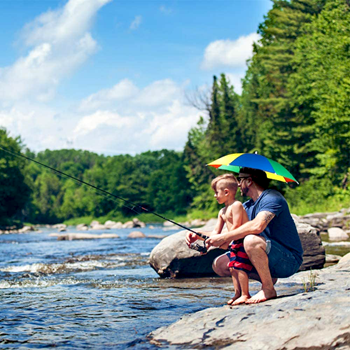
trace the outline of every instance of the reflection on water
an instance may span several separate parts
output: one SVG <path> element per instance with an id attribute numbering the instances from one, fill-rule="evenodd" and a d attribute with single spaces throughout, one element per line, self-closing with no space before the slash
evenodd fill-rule
<path id="1" fill-rule="evenodd" d="M 0 236 L 0 343 L 2 348 L 35 348 L 54 347 L 58 348 L 119 349 L 131 348 L 140 349 L 156 349 L 157 347 L 148 343 L 146 335 L 154 329 L 174 322 L 187 313 L 191 313 L 209 307 L 222 306 L 232 296 L 233 290 L 232 283 L 229 278 L 207 278 L 178 280 L 160 279 L 148 263 L 149 254 L 159 240 L 153 238 L 127 239 L 130 230 L 109 230 L 118 234 L 121 238 L 81 241 L 60 241 L 48 235 L 54 230 L 45 229 L 42 233 L 17 234 Z M 281 285 L 280 290 L 285 289 L 285 293 L 304 291 L 302 285 Z M 164 234 L 161 228 L 153 230 L 146 228 L 141 230 L 146 234 Z M 251 283 L 252 294 L 260 288 L 259 283 Z M 174 233 L 167 230 L 166 234 Z"/>

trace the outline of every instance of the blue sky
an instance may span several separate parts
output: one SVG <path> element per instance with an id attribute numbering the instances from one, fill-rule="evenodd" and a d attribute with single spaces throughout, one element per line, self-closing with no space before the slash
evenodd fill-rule
<path id="1" fill-rule="evenodd" d="M 20 135 L 25 144 L 33 151 L 67 148 L 84 149 L 103 154 L 137 153 L 164 148 L 182 150 L 187 138 L 188 130 L 195 125 L 201 112 L 189 105 L 185 97 L 186 93 L 198 89 L 206 89 L 211 85 L 213 74 L 226 73 L 238 93 L 241 89 L 240 79 L 244 76 L 247 60 L 251 55 L 252 43 L 260 38 L 256 33 L 259 24 L 272 6 L 271 0 L 162 0 L 145 0 L 141 1 L 125 0 L 34 0 L 0 0 L 0 39 L 2 50 L 0 58 L 0 125 L 6 128 L 12 137 Z"/>

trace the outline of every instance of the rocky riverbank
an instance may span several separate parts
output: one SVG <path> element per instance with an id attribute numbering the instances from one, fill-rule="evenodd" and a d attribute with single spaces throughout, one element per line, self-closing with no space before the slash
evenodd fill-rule
<path id="1" fill-rule="evenodd" d="M 315 271 L 306 271 L 300 272 L 289 278 L 279 280 L 275 286 L 279 297 L 260 304 L 231 307 L 227 306 L 206 309 L 193 314 L 184 316 L 177 322 L 169 326 L 157 329 L 149 335 L 150 343 L 162 345 L 180 346 L 184 349 L 199 349 L 208 347 L 218 349 L 264 349 L 268 350 L 281 349 L 350 349 L 350 282 L 349 278 L 350 266 L 350 253 L 341 259 L 337 265 Z M 304 292 L 291 294 L 280 292 L 285 284 L 299 285 Z"/>

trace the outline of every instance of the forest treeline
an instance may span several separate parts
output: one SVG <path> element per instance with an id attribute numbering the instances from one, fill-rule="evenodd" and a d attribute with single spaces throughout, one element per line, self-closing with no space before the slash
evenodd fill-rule
<path id="1" fill-rule="evenodd" d="M 16 151 L 59 170 L 156 212 L 172 216 L 192 214 L 209 216 L 218 209 L 209 186 L 211 179 L 222 172 L 205 166 L 211 161 L 229 153 L 257 152 L 281 163 L 299 180 L 301 186 L 276 183 L 272 184 L 283 192 L 293 208 L 306 208 L 310 211 L 330 207 L 336 202 L 350 207 L 350 0 L 273 0 L 273 6 L 258 29 L 261 38 L 254 46 L 254 56 L 249 60 L 241 95 L 237 94 L 226 76 L 214 77 L 209 95 L 195 91 L 190 99 L 192 104 L 204 111 L 196 126 L 189 131 L 187 141 L 182 153 L 170 150 L 150 151 L 134 156 L 127 155 L 105 156 L 86 151 L 74 150 L 43 151 L 36 154 L 25 148 L 20 138 L 10 137 L 5 129 L 0 130 L 0 141 L 2 146 Z M 16 220 L 37 223 L 54 223 L 78 217 L 127 217 L 135 214 L 120 201 L 102 195 L 91 188 L 55 173 L 35 163 L 16 158 L 0 150 L 0 219 L 2 224 Z"/>

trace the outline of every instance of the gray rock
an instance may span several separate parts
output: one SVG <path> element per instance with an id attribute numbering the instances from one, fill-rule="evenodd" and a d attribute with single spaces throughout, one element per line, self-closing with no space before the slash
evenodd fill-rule
<path id="1" fill-rule="evenodd" d="M 119 229 L 123 228 L 123 224 L 120 222 L 116 222 L 112 227 L 111 225 L 111 229 Z"/>
<path id="2" fill-rule="evenodd" d="M 25 226 L 17 231 L 19 232 L 17 233 L 25 233 L 35 231 L 34 227 L 32 226 Z"/>
<path id="3" fill-rule="evenodd" d="M 325 249 L 322 243 L 320 235 L 317 229 L 307 224 L 300 223 L 296 225 L 298 232 L 302 245 L 304 252 L 303 259 L 303 263 L 300 268 L 300 272 L 307 269 L 319 269 L 323 267 L 325 262 Z"/>
<path id="4" fill-rule="evenodd" d="M 112 228 L 116 223 L 116 222 L 109 220 L 107 220 L 104 224 L 106 228 Z"/>
<path id="5" fill-rule="evenodd" d="M 88 225 L 84 224 L 80 224 L 76 226 L 76 229 L 80 231 L 81 230 L 86 231 L 84 230 L 88 230 Z"/>
<path id="6" fill-rule="evenodd" d="M 139 227 L 142 228 L 146 227 L 146 224 L 145 223 L 140 221 L 139 219 L 135 218 L 131 221 L 133 222 L 133 227 L 135 228 Z"/>
<path id="7" fill-rule="evenodd" d="M 163 239 L 151 252 L 149 262 L 151 266 L 162 278 L 167 277 L 184 277 L 197 276 L 195 277 L 204 276 L 214 276 L 215 274 L 211 266 L 214 259 L 225 252 L 221 249 L 215 248 L 209 251 L 205 256 L 196 251 L 188 248 L 185 242 L 185 238 L 187 231 L 181 231 Z"/>
<path id="8" fill-rule="evenodd" d="M 133 228 L 134 226 L 132 221 L 128 221 L 124 223 L 122 227 L 123 228 Z"/>
<path id="9" fill-rule="evenodd" d="M 328 229 L 329 240 L 335 241 L 339 241 L 348 239 L 349 237 L 345 231 L 340 228 L 336 227 L 332 227 Z"/>
<path id="10" fill-rule="evenodd" d="M 135 231 L 131 232 L 128 236 L 128 238 L 145 238 L 146 236 L 145 234 L 139 231 Z"/>
<path id="11" fill-rule="evenodd" d="M 310 271 L 301 272 L 287 279 L 280 280 L 275 287 L 279 293 L 279 284 L 299 284 L 302 292 L 290 294 L 281 295 L 276 299 L 259 304 L 233 307 L 226 306 L 206 309 L 190 315 L 186 315 L 177 322 L 169 326 L 160 328 L 149 334 L 148 339 L 154 344 L 161 345 L 165 343 L 176 348 L 183 347 L 192 349 L 197 348 L 204 348 L 249 350 L 264 349 L 268 350 L 291 349 L 349 349 L 350 339 L 350 314 L 349 310 L 350 300 L 350 284 L 348 276 L 350 267 L 350 253 L 340 260 L 337 265 L 317 271 L 314 291 L 303 292 L 303 285 L 313 278 Z"/>
<path id="12" fill-rule="evenodd" d="M 109 227 L 105 227 L 105 225 L 100 224 L 96 224 L 90 227 L 92 228 L 90 229 L 95 230 L 102 230 L 109 229 Z"/>
<path id="13" fill-rule="evenodd" d="M 329 264 L 334 264 L 339 262 L 339 261 L 342 257 L 340 255 L 326 254 L 326 263 Z"/>

